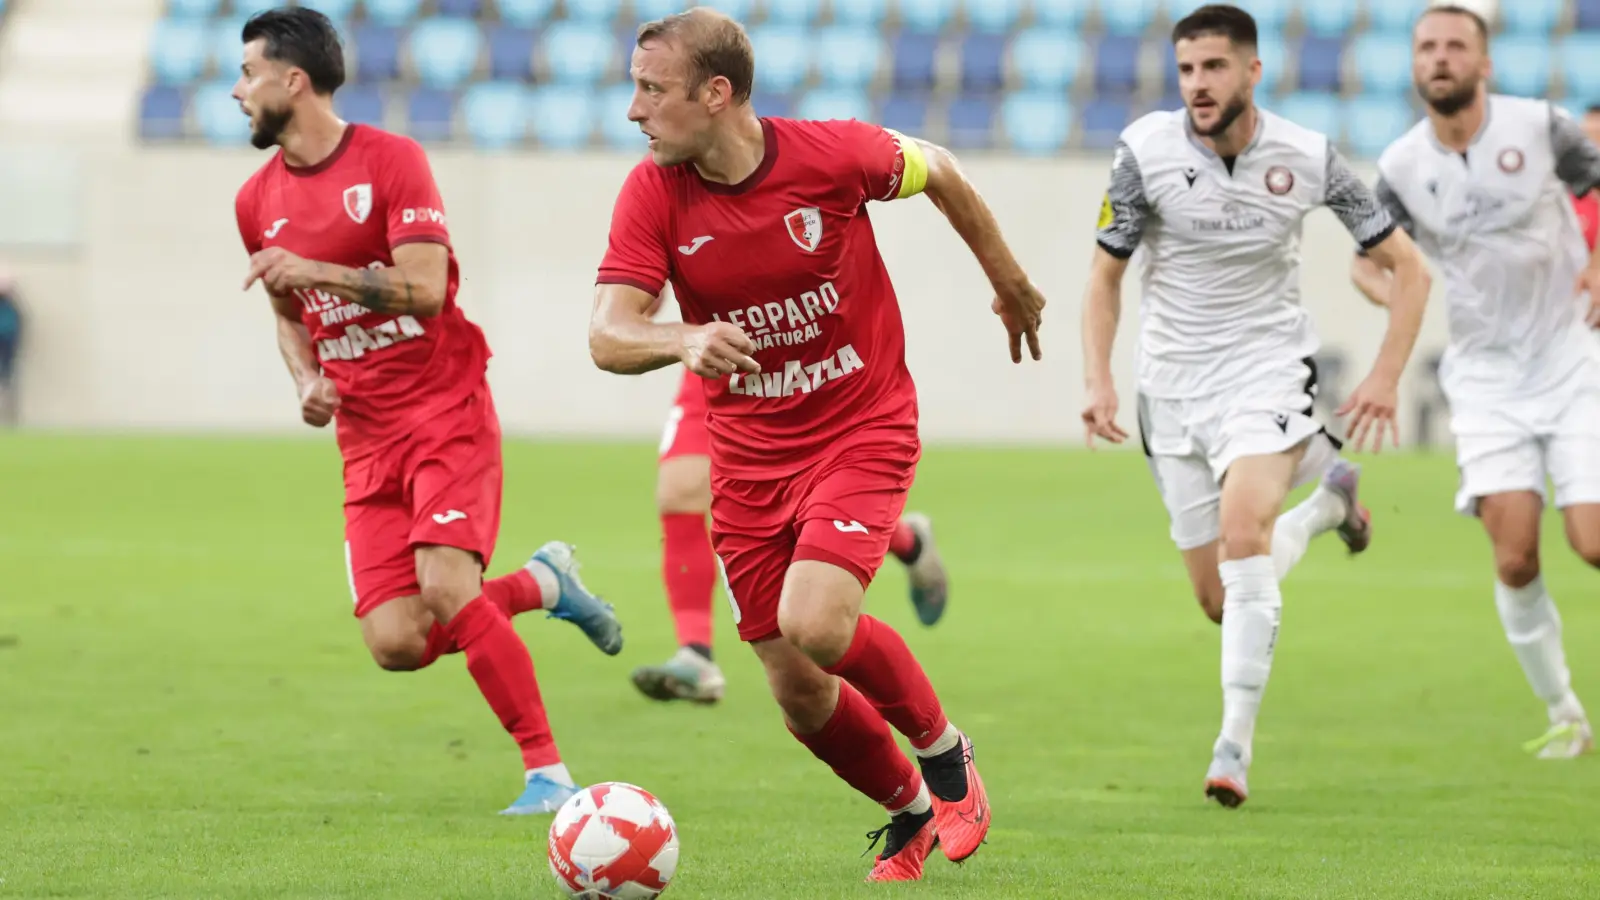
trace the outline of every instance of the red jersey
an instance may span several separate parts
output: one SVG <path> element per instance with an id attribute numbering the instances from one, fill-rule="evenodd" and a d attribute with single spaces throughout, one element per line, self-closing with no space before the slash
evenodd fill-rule
<path id="1" fill-rule="evenodd" d="M 442 202 L 423 148 L 413 140 L 367 126 L 350 125 L 333 154 L 313 167 L 290 167 L 278 153 L 246 182 L 236 197 L 237 223 L 246 249 L 251 253 L 276 245 L 311 260 L 355 268 L 381 268 L 393 266 L 392 248 L 419 241 L 451 245 Z M 409 433 L 416 425 L 461 402 L 484 384 L 490 352 L 481 330 L 466 318 L 455 301 L 460 271 L 451 250 L 444 309 L 431 319 L 378 313 L 318 289 L 294 292 L 324 374 L 335 383 L 343 399 L 337 418 L 338 442 L 346 458 L 362 457 Z"/>
<path id="2" fill-rule="evenodd" d="M 1573 204 L 1581 225 L 1587 246 L 1592 253 L 1595 249 L 1598 235 L 1600 235 L 1600 194 L 1595 190 L 1590 190 L 1581 197 L 1573 197 Z"/>
<path id="3" fill-rule="evenodd" d="M 750 480 L 781 478 L 809 466 L 851 434 L 868 430 L 903 445 L 913 457 L 918 453 L 916 393 L 904 357 L 904 331 L 896 295 L 874 237 L 866 202 L 909 197 L 923 190 L 927 163 L 915 142 L 880 127 L 851 120 L 827 122 L 763 119 L 764 155 L 759 167 L 739 185 L 704 181 L 692 164 L 663 168 L 647 158 L 631 171 L 615 204 L 609 242 L 597 282 L 629 285 L 657 295 L 669 278 L 686 323 L 731 322 L 753 339 L 761 375 L 737 374 L 707 385 L 712 460 L 722 476 Z"/>

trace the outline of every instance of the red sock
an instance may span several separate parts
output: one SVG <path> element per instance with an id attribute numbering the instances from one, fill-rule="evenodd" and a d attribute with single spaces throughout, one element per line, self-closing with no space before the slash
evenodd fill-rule
<path id="1" fill-rule="evenodd" d="M 451 619 L 447 626 L 451 639 L 466 655 L 467 667 L 489 704 L 521 749 L 525 768 L 532 769 L 557 763 L 560 759 L 553 740 L 528 650 L 505 616 L 486 597 L 480 596 L 469 603 Z"/>
<path id="2" fill-rule="evenodd" d="M 921 774 L 897 745 L 884 720 L 864 697 L 848 683 L 840 681 L 838 701 L 832 715 L 818 733 L 807 735 L 795 734 L 796 738 L 849 785 L 869 798 L 891 810 L 903 808 L 914 800 L 921 786 Z"/>
<path id="3" fill-rule="evenodd" d="M 867 615 L 861 615 L 851 644 L 844 657 L 826 670 L 843 678 L 858 688 L 886 720 L 920 749 L 930 746 L 942 736 L 949 724 L 931 684 L 924 671 L 903 640 L 893 628 Z"/>
<path id="4" fill-rule="evenodd" d="M 526 568 L 520 568 L 514 572 L 488 581 L 483 584 L 483 594 L 509 618 L 529 611 L 543 608 L 542 592 L 536 579 Z"/>
<path id="5" fill-rule="evenodd" d="M 662 573 L 680 647 L 698 645 L 709 650 L 712 638 L 712 600 L 716 576 L 716 563 L 704 514 L 662 514 L 661 520 L 664 539 Z"/>
<path id="6" fill-rule="evenodd" d="M 897 558 L 903 561 L 912 556 L 918 547 L 918 537 L 909 525 L 902 519 L 897 522 L 889 544 L 889 552 Z"/>
<path id="7" fill-rule="evenodd" d="M 431 626 L 427 637 L 423 656 L 418 666 L 419 669 L 427 667 L 437 660 L 440 656 L 459 652 L 459 648 L 455 646 L 449 628 L 436 622 Z"/>

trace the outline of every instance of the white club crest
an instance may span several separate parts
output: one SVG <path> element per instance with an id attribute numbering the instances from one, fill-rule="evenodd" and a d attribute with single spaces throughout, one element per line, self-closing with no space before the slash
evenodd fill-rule
<path id="1" fill-rule="evenodd" d="M 822 239 L 823 221 L 818 207 L 795 209 L 784 218 L 788 233 L 797 246 L 807 252 L 814 252 L 820 244 Z"/>
<path id="2" fill-rule="evenodd" d="M 343 194 L 344 208 L 348 215 L 358 224 L 362 224 L 366 222 L 371 213 L 373 200 L 371 183 L 365 183 L 352 186 L 346 189 Z"/>

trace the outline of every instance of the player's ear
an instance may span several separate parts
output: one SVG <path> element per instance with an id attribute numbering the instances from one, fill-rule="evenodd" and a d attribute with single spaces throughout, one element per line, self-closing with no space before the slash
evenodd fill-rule
<path id="1" fill-rule="evenodd" d="M 718 75 L 709 79 L 705 85 L 706 95 L 704 99 L 709 113 L 715 114 L 724 109 L 732 106 L 733 89 L 730 80 L 724 76 Z"/>

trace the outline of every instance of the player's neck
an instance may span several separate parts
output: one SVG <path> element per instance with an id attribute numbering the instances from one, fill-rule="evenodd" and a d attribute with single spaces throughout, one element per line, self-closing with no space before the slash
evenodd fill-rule
<path id="1" fill-rule="evenodd" d="M 739 184 L 752 175 L 760 166 L 767 152 L 764 130 L 759 118 L 752 111 L 729 125 L 702 157 L 695 162 L 696 170 L 706 181 L 731 185 Z"/>
<path id="2" fill-rule="evenodd" d="M 335 152 L 344 138 L 347 124 L 329 109 L 318 108 L 298 112 L 279 137 L 284 163 L 294 167 L 312 167 L 322 162 Z"/>
<path id="3" fill-rule="evenodd" d="M 1429 107 L 1428 114 L 1438 140 L 1443 146 L 1458 153 L 1465 153 L 1475 139 L 1482 128 L 1486 114 L 1486 103 L 1481 93 L 1470 104 L 1451 115 L 1446 116 Z"/>
<path id="4" fill-rule="evenodd" d="M 1254 138 L 1258 122 L 1258 115 L 1255 107 L 1251 103 L 1220 135 L 1204 137 L 1200 139 L 1218 156 L 1224 158 L 1233 158 L 1239 156 L 1249 145 Z"/>

